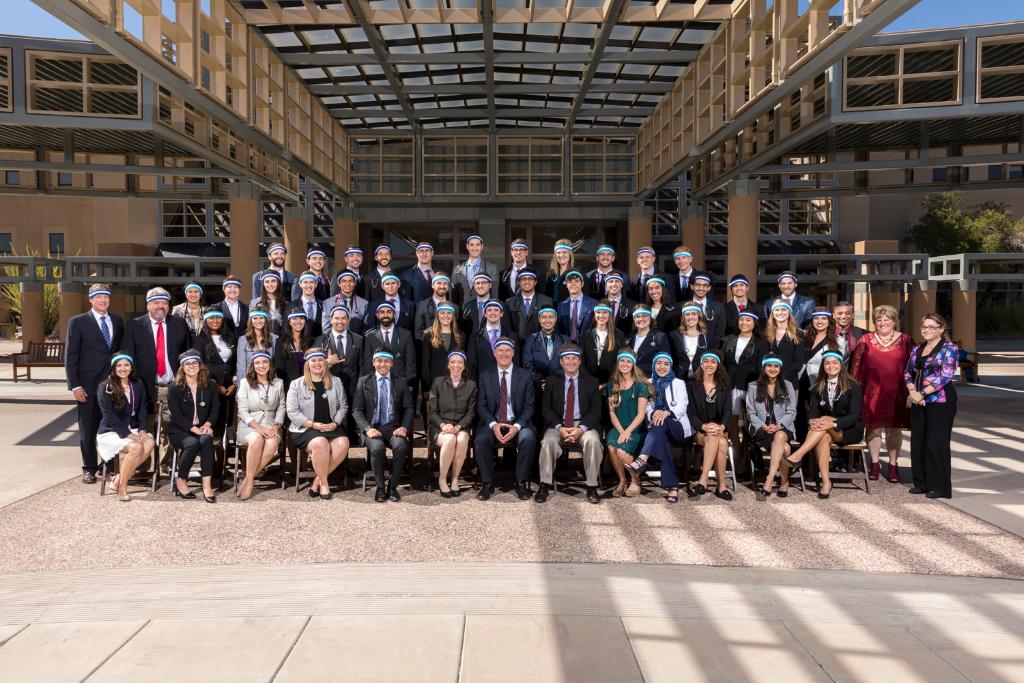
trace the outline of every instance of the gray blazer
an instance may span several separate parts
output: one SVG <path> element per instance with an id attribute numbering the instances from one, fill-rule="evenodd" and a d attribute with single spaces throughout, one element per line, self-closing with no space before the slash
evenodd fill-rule
<path id="1" fill-rule="evenodd" d="M 244 377 L 248 371 L 253 355 L 257 351 L 250 348 L 244 334 L 238 338 L 236 350 L 236 368 L 235 377 L 240 382 Z M 277 335 L 270 334 L 269 347 L 263 350 L 273 355 L 277 340 Z M 273 366 L 273 360 L 271 360 L 271 366 Z"/>
<path id="2" fill-rule="evenodd" d="M 344 297 L 339 293 L 323 302 L 323 312 L 321 322 L 322 330 L 325 332 L 331 330 L 331 311 L 335 305 L 342 304 Z M 369 304 L 367 300 L 354 294 L 349 309 L 349 317 L 350 321 L 365 318 Z"/>
<path id="3" fill-rule="evenodd" d="M 303 380 L 300 376 L 290 384 L 287 395 L 287 415 L 290 421 L 290 432 L 301 433 L 306 429 L 302 426 L 305 421 L 313 419 L 315 413 L 314 398 L 314 393 L 305 387 Z M 342 382 L 336 378 L 332 378 L 331 388 L 326 390 L 331 417 L 331 421 L 338 425 L 342 425 L 348 412 L 348 407 Z"/>
<path id="4" fill-rule="evenodd" d="M 471 300 L 473 295 L 472 283 L 467 278 L 467 262 L 463 261 L 455 267 L 452 277 L 452 288 L 454 292 L 451 299 L 460 306 L 467 301 Z M 491 277 L 493 281 L 492 289 L 495 299 L 497 294 L 499 272 L 497 266 L 481 258 L 478 274 L 483 273 Z"/>
<path id="5" fill-rule="evenodd" d="M 775 404 L 775 415 L 777 422 L 792 433 L 795 433 L 795 419 L 797 411 L 798 397 L 797 392 L 788 380 L 783 380 L 788 396 L 788 401 L 783 404 Z M 757 382 L 748 383 L 746 395 L 746 410 L 751 429 L 755 431 L 765 425 L 768 416 L 765 405 L 757 400 Z"/>
<path id="6" fill-rule="evenodd" d="M 250 422 L 255 421 L 264 428 L 283 424 L 285 415 L 284 384 L 280 378 L 275 378 L 269 387 L 269 392 L 265 394 L 259 387 L 251 388 L 248 381 L 244 380 L 238 383 L 237 403 L 239 426 L 248 426 Z"/>

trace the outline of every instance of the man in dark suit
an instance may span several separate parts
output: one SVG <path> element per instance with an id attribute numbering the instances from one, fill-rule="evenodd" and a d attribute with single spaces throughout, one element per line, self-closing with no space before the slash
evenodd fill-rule
<path id="1" fill-rule="evenodd" d="M 514 338 L 514 333 L 508 324 L 503 305 L 496 299 L 491 299 L 486 304 L 484 310 L 484 323 L 478 330 L 470 335 L 466 343 L 468 369 L 471 377 L 475 379 L 484 373 L 493 370 L 495 361 L 494 350 L 498 339 L 505 337 Z"/>
<path id="2" fill-rule="evenodd" d="M 498 280 L 498 298 L 505 301 L 513 297 L 518 291 L 520 283 L 520 273 L 531 268 L 527 260 L 529 252 L 527 242 L 517 237 L 512 243 L 510 248 L 511 264 L 499 273 Z"/>
<path id="3" fill-rule="evenodd" d="M 299 277 L 297 282 L 301 295 L 292 302 L 287 310 L 292 311 L 302 311 L 306 316 L 311 340 L 322 335 L 323 301 L 316 297 L 317 279 L 316 275 L 310 271 L 305 271 Z"/>
<path id="4" fill-rule="evenodd" d="M 336 277 L 338 291 L 334 296 L 323 302 L 323 315 L 321 321 L 321 326 L 325 333 L 331 326 L 330 316 L 335 306 L 341 305 L 347 309 L 349 322 L 348 327 L 352 332 L 361 335 L 366 331 L 365 315 L 369 309 L 369 303 L 363 298 L 356 294 L 356 274 L 350 270 L 346 269 L 339 272 Z"/>
<path id="5" fill-rule="evenodd" d="M 306 257 L 307 270 L 303 273 L 312 273 L 315 277 L 314 295 L 317 300 L 322 301 L 328 299 L 331 295 L 331 281 L 326 271 L 327 257 L 325 252 L 320 249 L 315 248 L 308 251 Z M 305 290 L 301 289 L 301 283 L 296 282 L 291 289 L 291 297 L 294 301 L 301 296 L 305 296 Z"/>
<path id="6" fill-rule="evenodd" d="M 791 306 L 793 318 L 799 328 L 804 328 L 809 323 L 811 315 L 816 305 L 814 300 L 796 292 L 798 281 L 794 273 L 787 271 L 780 274 L 777 279 L 780 296 L 770 297 L 765 304 L 765 319 L 771 316 L 771 307 L 776 301 L 783 300 Z"/>
<path id="7" fill-rule="evenodd" d="M 372 302 L 377 299 L 383 298 L 384 292 L 381 286 L 381 281 L 384 276 L 392 272 L 390 266 L 392 259 L 392 253 L 390 247 L 382 244 L 377 246 L 374 252 L 374 256 L 376 267 L 371 270 L 364 279 L 365 293 L 360 295 Z"/>
<path id="8" fill-rule="evenodd" d="M 689 247 L 681 244 L 673 253 L 674 262 L 678 272 L 667 279 L 669 283 L 669 290 L 675 302 L 680 303 L 690 301 L 693 295 L 691 287 L 695 271 L 692 265 L 692 253 Z"/>
<path id="9" fill-rule="evenodd" d="M 395 326 L 413 332 L 413 325 L 415 309 L 414 303 L 410 299 L 400 296 L 401 280 L 398 276 L 392 273 L 388 273 L 381 278 L 380 285 L 383 296 L 370 301 L 367 316 L 375 316 L 377 307 L 381 303 L 389 303 L 395 311 Z M 367 319 L 367 327 L 372 326 L 372 320 Z"/>
<path id="10" fill-rule="evenodd" d="M 280 279 L 279 295 L 286 300 L 290 297 L 294 285 L 296 281 L 296 275 L 286 270 L 284 265 L 286 260 L 287 250 L 282 243 L 273 243 L 267 247 L 266 255 L 269 262 L 268 268 L 254 273 L 252 279 L 252 298 L 258 298 L 261 290 L 263 274 L 271 270 L 277 273 Z"/>
<path id="11" fill-rule="evenodd" d="M 564 283 L 569 295 L 565 301 L 559 302 L 557 307 L 558 317 L 558 331 L 575 343 L 579 342 L 593 323 L 593 309 L 597 302 L 583 293 L 584 277 L 577 271 L 571 271 L 565 275 Z"/>
<path id="12" fill-rule="evenodd" d="M 224 326 L 237 338 L 245 333 L 248 320 L 249 306 L 239 300 L 241 289 L 241 281 L 233 275 L 229 274 L 222 282 L 222 289 L 224 293 L 224 300 L 217 304 L 214 308 L 221 311 L 224 317 Z"/>
<path id="13" fill-rule="evenodd" d="M 514 444 L 516 449 L 516 495 L 521 500 L 529 500 L 528 482 L 533 465 L 536 460 L 537 438 L 532 425 L 535 400 L 533 382 L 529 372 L 514 366 L 516 347 L 514 339 L 503 337 L 496 342 L 494 352 L 494 363 L 491 370 L 482 374 L 478 380 L 477 407 L 478 425 L 474 442 L 475 458 L 480 471 L 481 489 L 477 498 L 486 501 L 494 494 L 494 464 L 497 444 Z"/>
<path id="14" fill-rule="evenodd" d="M 553 307 L 553 303 L 550 297 L 536 291 L 537 273 L 531 269 L 527 268 L 520 271 L 518 275 L 519 281 L 519 292 L 506 300 L 506 309 L 511 326 L 520 344 L 531 334 L 539 330 L 537 314 L 540 309 Z"/>
<path id="15" fill-rule="evenodd" d="M 153 287 L 146 294 L 147 313 L 127 322 L 120 350 L 135 359 L 135 373 L 146 385 L 147 399 L 151 407 L 159 400 L 166 406 L 166 388 L 173 381 L 178 369 L 178 358 L 181 353 L 192 347 L 193 339 L 187 324 L 182 318 L 168 315 L 170 295 L 163 287 Z"/>
<path id="16" fill-rule="evenodd" d="M 382 302 L 376 306 L 377 327 L 368 331 L 364 336 L 362 368 L 365 371 L 373 366 L 373 353 L 379 349 L 384 349 L 392 355 L 390 370 L 396 375 L 403 378 L 409 387 L 415 386 L 417 379 L 417 365 L 414 339 L 409 331 L 394 325 L 395 315 L 394 308 L 390 303 Z"/>
<path id="17" fill-rule="evenodd" d="M 636 260 L 640 271 L 636 278 L 632 279 L 628 291 L 628 296 L 636 301 L 644 301 L 646 294 L 646 286 L 647 280 L 658 275 L 655 265 L 656 263 L 656 254 L 652 248 L 648 246 L 644 246 L 637 250 L 636 255 Z M 665 277 L 666 281 L 669 279 Z"/>
<path id="18" fill-rule="evenodd" d="M 597 300 L 605 299 L 607 293 L 606 288 L 607 278 L 613 274 L 624 276 L 625 274 L 615 269 L 614 264 L 616 254 L 614 249 L 609 245 L 605 244 L 597 248 L 596 255 L 597 267 L 586 274 L 586 291 L 588 296 Z"/>
<path id="19" fill-rule="evenodd" d="M 523 368 L 530 371 L 539 391 L 543 389 L 543 384 L 548 377 L 561 371 L 559 352 L 562 346 L 570 342 L 568 338 L 556 331 L 557 318 L 554 309 L 548 307 L 541 310 L 539 314 L 539 327 L 538 331 L 528 336 L 522 347 L 521 355 Z"/>
<path id="20" fill-rule="evenodd" d="M 416 247 L 417 262 L 401 274 L 401 296 L 409 299 L 413 302 L 418 302 L 430 296 L 432 290 L 431 283 L 435 270 L 432 264 L 432 260 L 434 252 L 433 246 L 427 242 L 419 242 Z"/>
<path id="21" fill-rule="evenodd" d="M 476 294 L 462 304 L 461 313 L 461 318 L 463 334 L 468 338 L 478 330 L 484 321 L 484 307 L 488 302 L 495 300 L 492 295 L 493 280 L 488 274 L 480 273 L 475 278 L 473 284 L 473 292 Z M 506 311 L 503 311 L 503 326 L 511 328 L 511 322 Z"/>
<path id="22" fill-rule="evenodd" d="M 354 293 L 359 296 L 365 299 L 365 282 L 361 274 L 361 269 L 364 259 L 364 253 L 362 249 L 354 244 L 349 244 L 344 253 L 344 268 L 341 270 L 346 270 L 351 272 L 355 281 Z M 338 275 L 335 275 L 336 283 L 336 292 L 340 287 L 338 281 Z"/>
<path id="23" fill-rule="evenodd" d="M 614 325 L 627 336 L 632 332 L 632 313 L 638 303 L 627 297 L 622 293 L 625 277 L 617 274 L 612 274 L 605 280 L 606 294 L 606 299 L 613 310 L 612 320 Z"/>
<path id="24" fill-rule="evenodd" d="M 376 482 L 375 502 L 400 502 L 398 487 L 405 464 L 412 451 L 410 447 L 413 423 L 413 405 L 411 392 L 404 378 L 392 372 L 393 362 L 392 353 L 380 347 L 371 355 L 371 363 L 374 371 L 360 378 L 355 389 L 352 414 L 364 442 Z M 385 484 L 386 450 L 389 446 L 392 451 L 393 459 L 391 477 Z"/>
<path id="25" fill-rule="evenodd" d="M 738 334 L 738 322 L 739 314 L 745 310 L 751 309 L 758 314 L 758 327 L 763 327 L 760 319 L 761 307 L 756 301 L 748 298 L 749 282 L 743 274 L 736 274 L 731 277 L 728 284 L 731 295 L 731 300 L 725 304 L 726 318 L 725 335 Z"/>
<path id="26" fill-rule="evenodd" d="M 73 317 L 68 322 L 65 347 L 65 368 L 68 387 L 77 402 L 80 447 L 83 465 L 82 483 L 95 483 L 99 465 L 96 446 L 96 437 L 101 418 L 97 393 L 98 384 L 110 374 L 110 360 L 121 345 L 125 327 L 123 319 L 109 312 L 111 290 L 108 285 L 94 284 L 89 289 L 90 311 Z"/>
<path id="27" fill-rule="evenodd" d="M 450 277 L 445 273 L 439 271 L 434 273 L 431 282 L 431 294 L 415 303 L 413 330 L 415 340 L 422 340 L 424 330 L 429 328 L 433 324 L 436 313 L 437 306 L 446 303 L 451 303 L 448 298 L 451 285 Z M 459 325 L 460 321 L 456 319 L 454 324 Z"/>
<path id="28" fill-rule="evenodd" d="M 846 352 L 847 358 L 851 357 L 853 350 L 867 331 L 864 329 L 854 325 L 854 309 L 852 303 L 845 301 L 840 301 L 835 306 L 833 310 L 833 316 L 836 322 L 837 328 L 837 336 L 843 336 L 846 340 Z"/>
<path id="29" fill-rule="evenodd" d="M 330 313 L 330 327 L 316 342 L 315 346 L 328 350 L 327 362 L 330 372 L 342 381 L 349 405 L 352 405 L 354 388 L 361 373 L 363 354 L 363 338 L 349 329 L 349 312 L 344 306 L 336 305 Z"/>
<path id="30" fill-rule="evenodd" d="M 563 373 L 548 377 L 542 400 L 542 416 L 546 428 L 542 441 L 539 461 L 540 473 L 540 485 L 535 498 L 536 502 L 544 503 L 549 494 L 556 462 L 566 446 L 579 445 L 583 452 L 583 459 L 586 478 L 586 496 L 588 501 L 595 504 L 600 502 L 597 490 L 600 466 L 602 459 L 602 445 L 599 433 L 601 421 L 601 397 L 597 379 L 580 370 L 582 359 L 582 349 L 577 345 L 569 342 L 558 351 Z"/>
<path id="31" fill-rule="evenodd" d="M 725 334 L 727 319 L 725 305 L 712 299 L 710 295 L 711 285 L 711 274 L 703 272 L 698 272 L 691 278 L 692 300 L 695 304 L 701 307 L 709 334 L 713 334 L 717 340 L 722 340 Z"/>

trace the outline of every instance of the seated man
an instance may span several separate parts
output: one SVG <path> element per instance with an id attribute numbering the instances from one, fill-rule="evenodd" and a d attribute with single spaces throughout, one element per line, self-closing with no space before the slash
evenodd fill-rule
<path id="1" fill-rule="evenodd" d="M 377 485 L 375 497 L 376 502 L 397 501 L 401 500 L 397 490 L 406 460 L 411 454 L 410 443 L 414 413 L 411 393 L 404 378 L 391 373 L 393 355 L 382 347 L 374 353 L 372 359 L 374 371 L 360 378 L 356 387 L 352 414 L 359 431 L 364 437 L 364 442 Z M 391 447 L 393 457 L 392 474 L 385 487 L 386 447 Z"/>
<path id="2" fill-rule="evenodd" d="M 597 379 L 580 371 L 582 351 L 578 345 L 569 343 L 562 346 L 559 351 L 562 373 L 548 377 L 544 391 L 542 411 L 544 423 L 547 427 L 542 442 L 539 464 L 540 472 L 540 486 L 534 500 L 541 503 L 546 501 L 552 484 L 555 465 L 564 447 L 578 444 L 582 448 L 586 482 L 586 494 L 588 502 L 596 504 L 600 502 L 597 490 L 599 471 L 602 459 L 602 445 L 599 430 L 601 415 L 601 399 Z"/>
<path id="3" fill-rule="evenodd" d="M 536 435 L 533 429 L 534 397 L 533 381 L 528 371 L 514 366 L 515 342 L 507 337 L 501 337 L 495 344 L 494 356 L 496 367 L 480 375 L 478 381 L 477 415 L 478 421 L 474 445 L 475 457 L 480 471 L 481 489 L 477 499 L 487 500 L 494 494 L 494 461 L 496 445 L 514 443 L 516 447 L 516 494 L 521 501 L 529 499 L 527 485 L 536 454 Z"/>

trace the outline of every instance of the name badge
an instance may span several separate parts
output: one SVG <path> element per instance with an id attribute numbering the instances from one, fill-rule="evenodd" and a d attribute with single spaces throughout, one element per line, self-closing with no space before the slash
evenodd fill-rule
<path id="1" fill-rule="evenodd" d="M 206 404 L 205 401 L 200 401 L 199 404 L 200 407 L 205 407 Z"/>

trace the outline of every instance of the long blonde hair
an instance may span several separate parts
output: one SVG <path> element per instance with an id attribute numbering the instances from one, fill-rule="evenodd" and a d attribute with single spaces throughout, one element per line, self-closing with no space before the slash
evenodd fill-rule
<path id="1" fill-rule="evenodd" d="M 686 336 L 687 328 L 685 321 L 685 313 L 682 313 L 682 308 L 691 305 L 699 305 L 692 301 L 684 302 L 680 307 L 680 324 L 678 330 L 681 335 Z M 699 333 L 706 334 L 708 328 L 703 313 L 697 312 L 698 317 L 697 328 Z"/>
<path id="2" fill-rule="evenodd" d="M 575 254 L 572 248 L 572 241 L 568 239 L 558 239 L 555 244 L 555 249 L 552 254 L 549 270 L 550 276 L 556 276 L 561 274 L 560 267 L 556 259 L 556 254 L 559 246 L 563 246 L 570 247 L 568 251 L 570 256 L 569 261 L 564 272 L 569 272 L 575 268 Z"/>
<path id="3" fill-rule="evenodd" d="M 621 393 L 625 388 L 625 380 L 616 363 L 616 367 L 613 371 L 611 379 L 612 385 L 612 393 L 609 399 L 609 403 L 612 408 L 618 407 L 621 403 Z M 638 384 L 647 385 L 650 394 L 653 394 L 653 388 L 651 382 L 639 367 L 635 359 L 629 376 L 634 387 Z"/>
<path id="4" fill-rule="evenodd" d="M 778 329 L 778 323 L 775 318 L 772 311 L 767 320 L 765 335 L 770 344 L 776 341 Z M 787 322 L 786 331 L 786 336 L 795 344 L 800 344 L 799 340 L 798 329 L 792 312 L 790 312 Z"/>
<path id="5" fill-rule="evenodd" d="M 305 360 L 303 368 L 303 386 L 309 391 L 314 391 L 314 386 L 309 367 L 309 361 Z M 331 390 L 332 388 L 333 381 L 331 372 L 325 367 L 325 369 L 321 380 L 324 384 L 325 389 Z M 314 350 L 312 347 L 306 350 L 307 353 Z M 319 350 L 323 349 L 315 349 Z"/>
<path id="6" fill-rule="evenodd" d="M 613 317 L 610 313 L 606 327 L 607 337 L 604 351 L 614 352 L 617 346 L 615 333 L 617 328 L 615 326 Z M 611 307 L 611 303 L 606 299 L 601 299 L 597 305 Z M 592 329 L 595 333 L 598 328 L 598 323 L 595 316 Z"/>
<path id="7" fill-rule="evenodd" d="M 424 331 L 429 337 L 431 345 L 434 349 L 441 348 L 443 342 L 443 334 L 439 318 L 435 312 L 434 320 L 431 326 Z M 451 325 L 451 331 L 454 347 L 461 350 L 463 348 L 462 343 L 462 335 L 459 329 L 458 324 L 453 313 L 453 319 Z"/>

